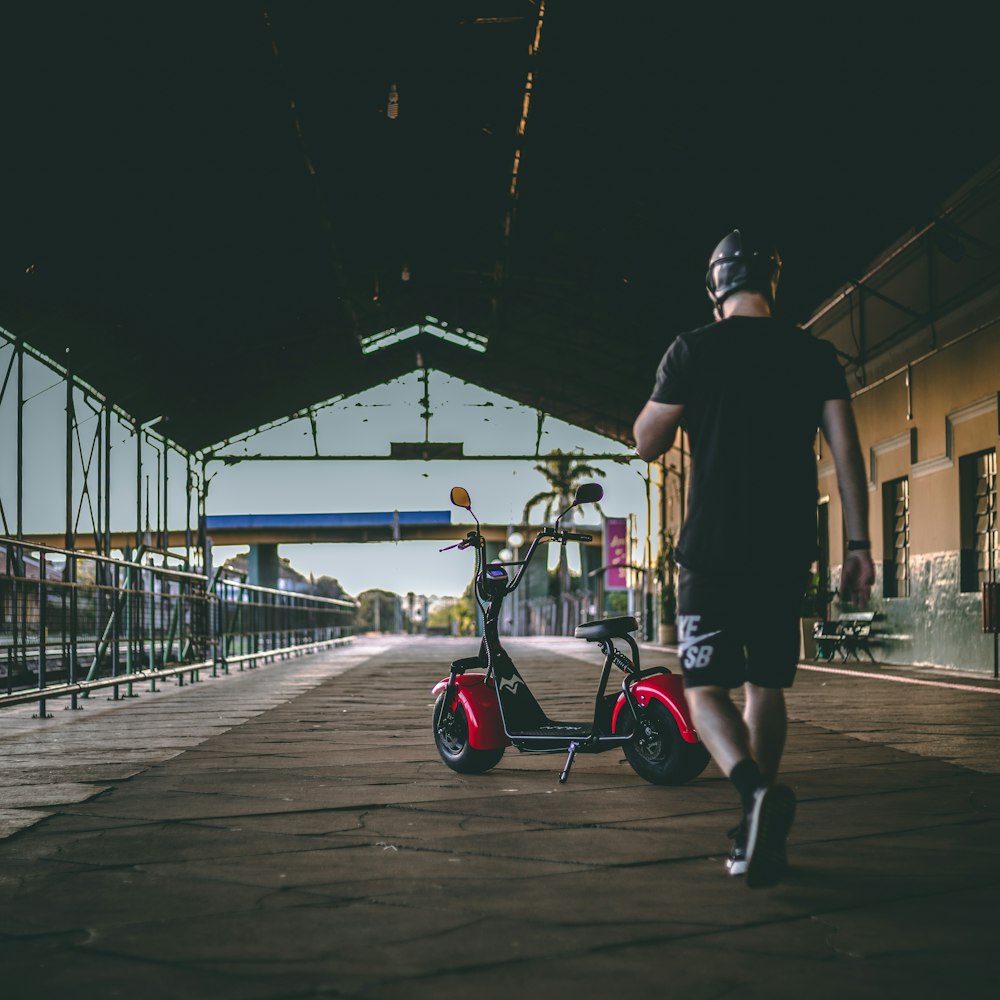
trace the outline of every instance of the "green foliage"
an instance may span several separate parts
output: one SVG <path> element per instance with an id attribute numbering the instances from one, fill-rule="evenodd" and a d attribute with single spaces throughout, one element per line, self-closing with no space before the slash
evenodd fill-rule
<path id="1" fill-rule="evenodd" d="M 829 602 L 834 592 L 828 591 L 825 587 L 821 587 L 818 573 L 812 572 L 809 578 L 803 593 L 800 611 L 800 616 L 804 618 L 826 618 Z"/>
<path id="2" fill-rule="evenodd" d="M 626 591 L 608 591 L 605 596 L 605 601 L 606 613 L 611 617 L 622 616 L 628 613 L 628 596 Z"/>
<path id="3" fill-rule="evenodd" d="M 672 624 L 676 622 L 677 604 L 675 577 L 676 568 L 674 539 L 672 534 L 668 534 L 657 558 L 654 572 L 658 591 L 660 606 L 660 624 Z"/>
<path id="4" fill-rule="evenodd" d="M 660 592 L 660 623 L 666 625 L 672 624 L 676 623 L 677 607 L 677 601 L 676 592 L 672 584 L 670 587 Z"/>
<path id="5" fill-rule="evenodd" d="M 361 631 L 372 630 L 376 628 L 376 620 L 375 609 L 377 601 L 379 610 L 378 627 L 380 631 L 392 631 L 395 627 L 397 602 L 401 599 L 395 593 L 377 589 L 373 589 L 360 593 L 357 598 L 359 605 L 356 620 L 356 628 Z"/>
<path id="6" fill-rule="evenodd" d="M 548 489 L 538 493 L 526 502 L 522 516 L 525 524 L 529 523 L 532 509 L 543 504 L 543 520 L 547 522 L 567 507 L 572 501 L 578 486 L 583 482 L 598 477 L 605 477 L 604 471 L 587 463 L 578 460 L 570 453 L 563 453 L 559 448 L 548 453 L 542 463 L 533 467 L 544 476 L 548 484 Z"/>
<path id="7" fill-rule="evenodd" d="M 477 618 L 471 582 L 462 595 L 450 603 L 442 603 L 430 611 L 428 618 L 428 626 L 437 629 L 447 629 L 450 633 L 452 622 L 457 622 L 457 634 L 465 636 L 470 635 L 475 635 L 477 630 Z"/>
<path id="8" fill-rule="evenodd" d="M 522 517 L 525 524 L 529 523 L 532 509 L 543 504 L 543 520 L 547 522 L 569 507 L 580 484 L 596 477 L 605 477 L 604 471 L 555 448 L 534 468 L 545 477 L 549 488 L 534 495 L 525 504 Z M 552 596 L 558 597 L 562 594 L 570 592 L 571 586 L 567 555 L 565 546 L 560 546 L 555 592 Z M 561 623 L 562 607 L 560 602 L 557 613 Z"/>
<path id="9" fill-rule="evenodd" d="M 340 599 L 346 599 L 350 597 L 336 578 L 324 575 L 316 579 L 312 577 L 310 581 L 313 587 L 313 591 L 315 595 L 327 598 Z"/>

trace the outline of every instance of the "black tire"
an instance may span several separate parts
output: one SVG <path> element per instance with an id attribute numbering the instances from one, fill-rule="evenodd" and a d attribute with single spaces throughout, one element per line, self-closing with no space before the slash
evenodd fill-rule
<path id="1" fill-rule="evenodd" d="M 710 758 L 708 751 L 701 743 L 688 743 L 682 737 L 678 726 L 671 712 L 659 701 L 652 699 L 646 708 L 647 717 L 654 731 L 652 737 L 638 731 L 633 735 L 633 739 L 623 747 L 627 760 L 638 775 L 652 783 L 662 785 L 679 785 L 691 780 L 701 774 L 707 766 Z M 635 724 L 629 712 L 624 724 L 635 728 Z M 628 710 L 623 706 L 622 713 Z"/>
<path id="2" fill-rule="evenodd" d="M 436 746 L 442 759 L 448 767 L 457 772 L 467 774 L 480 774 L 494 767 L 503 756 L 505 748 L 482 750 L 473 748 L 468 742 L 468 724 L 464 707 L 459 703 L 453 715 L 451 723 L 446 727 L 446 732 L 442 732 L 439 723 L 444 704 L 445 692 L 441 692 L 435 703 L 433 713 L 433 729 Z"/>

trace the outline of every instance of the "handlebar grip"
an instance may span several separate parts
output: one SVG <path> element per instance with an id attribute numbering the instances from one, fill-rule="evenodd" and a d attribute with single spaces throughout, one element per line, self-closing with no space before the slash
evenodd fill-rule
<path id="1" fill-rule="evenodd" d="M 593 535 L 584 533 L 565 532 L 565 539 L 568 541 L 572 541 L 589 542 L 593 540 Z"/>

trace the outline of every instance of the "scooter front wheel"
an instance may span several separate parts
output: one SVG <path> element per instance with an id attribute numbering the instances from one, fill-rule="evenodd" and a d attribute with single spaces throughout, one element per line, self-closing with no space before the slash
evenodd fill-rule
<path id="1" fill-rule="evenodd" d="M 629 712 L 629 723 L 636 727 L 633 737 L 623 748 L 627 760 L 638 775 L 651 783 L 666 785 L 680 785 L 702 774 L 710 759 L 709 753 L 702 743 L 688 743 L 682 738 L 679 727 L 671 713 L 660 701 L 652 699 L 645 710 L 646 718 L 649 725 L 648 732 L 641 724 L 635 725 Z"/>
<path id="2" fill-rule="evenodd" d="M 505 748 L 482 750 L 474 748 L 469 743 L 468 723 L 464 707 L 459 702 L 451 715 L 442 722 L 446 692 L 441 692 L 435 703 L 433 713 L 433 727 L 435 742 L 440 755 L 445 764 L 456 772 L 470 774 L 477 774 L 485 772 L 495 766 L 503 756 Z"/>

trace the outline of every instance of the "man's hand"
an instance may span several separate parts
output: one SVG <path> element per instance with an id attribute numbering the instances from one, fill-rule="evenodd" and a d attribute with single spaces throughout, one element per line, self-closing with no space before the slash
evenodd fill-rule
<path id="1" fill-rule="evenodd" d="M 834 399 L 824 402 L 822 414 L 822 428 L 834 459 L 843 509 L 845 526 L 848 539 L 863 540 L 869 539 L 867 478 L 855 421 L 850 401 L 845 399 Z M 870 549 L 849 549 L 844 560 L 840 587 L 841 597 L 848 598 L 856 607 L 863 607 L 868 603 L 875 575 Z"/>
<path id="2" fill-rule="evenodd" d="M 875 570 L 870 551 L 865 549 L 847 552 L 841 574 L 840 593 L 842 598 L 849 599 L 853 605 L 860 608 L 865 606 L 868 602 L 875 577 Z"/>

